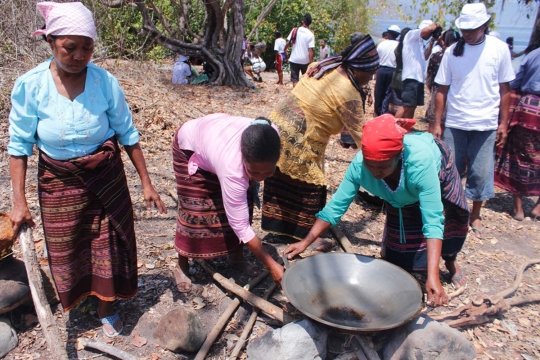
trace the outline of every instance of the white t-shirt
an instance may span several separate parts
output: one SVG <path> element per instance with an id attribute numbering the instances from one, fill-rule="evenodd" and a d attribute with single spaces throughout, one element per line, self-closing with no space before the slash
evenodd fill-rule
<path id="1" fill-rule="evenodd" d="M 425 82 L 425 73 L 426 61 L 424 55 L 423 39 L 421 37 L 421 29 L 416 29 L 408 32 L 404 38 L 402 55 L 403 61 L 402 80 L 413 79 L 423 83 Z"/>
<path id="2" fill-rule="evenodd" d="M 283 53 L 286 45 L 286 40 L 282 38 L 279 38 L 275 40 L 274 52 L 275 51 L 276 51 L 280 54 Z"/>
<path id="3" fill-rule="evenodd" d="M 498 126 L 500 99 L 500 84 L 512 81 L 515 77 L 507 45 L 497 38 L 487 35 L 485 41 L 481 44 L 472 46 L 465 44 L 464 56 L 456 57 L 452 53 L 457 43 L 448 48 L 445 52 L 435 79 L 436 84 L 449 85 L 447 101 L 446 127 L 472 131 L 479 131 L 496 130 Z"/>
<path id="4" fill-rule="evenodd" d="M 292 49 L 289 61 L 293 63 L 300 64 L 309 64 L 310 60 L 309 55 L 309 48 L 313 49 L 315 46 L 315 38 L 313 33 L 308 29 L 302 26 L 299 26 L 297 31 L 295 44 L 292 45 Z M 287 39 L 289 42 L 292 36 L 292 30 Z"/>
<path id="5" fill-rule="evenodd" d="M 398 41 L 389 39 L 386 41 L 381 42 L 377 48 L 377 51 L 379 56 L 379 60 L 380 66 L 384 66 L 394 68 L 396 68 L 396 61 L 395 50 L 399 43 Z"/>
<path id="6" fill-rule="evenodd" d="M 188 80 L 187 77 L 191 75 L 191 71 L 190 67 L 187 63 L 183 62 L 176 62 L 173 67 L 173 71 L 172 82 L 174 84 L 188 84 Z"/>

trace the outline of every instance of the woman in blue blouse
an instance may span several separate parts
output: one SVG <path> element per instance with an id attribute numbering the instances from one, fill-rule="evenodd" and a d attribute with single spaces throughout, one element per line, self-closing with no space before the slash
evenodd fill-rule
<path id="1" fill-rule="evenodd" d="M 102 321 L 104 335 L 114 337 L 122 331 L 122 322 L 111 306 L 116 298 L 126 299 L 135 296 L 137 291 L 137 257 L 134 228 L 133 210 L 118 143 L 124 147 L 141 178 L 147 209 L 153 203 L 162 212 L 166 212 L 166 208 L 151 183 L 139 143 L 139 134 L 132 121 L 131 113 L 116 78 L 103 69 L 89 63 L 94 49 L 95 26 L 91 12 L 79 2 L 73 3 L 38 2 L 38 8 L 45 19 L 45 29 L 36 31 L 33 35 L 43 35 L 50 46 L 54 56 L 17 79 L 12 92 L 12 108 L 9 119 L 10 142 L 8 148 L 13 189 L 13 208 L 10 216 L 15 233 L 23 223 L 34 226 L 25 195 L 25 182 L 28 156 L 32 155 L 34 144 L 39 149 L 38 176 L 38 195 L 50 266 L 63 308 L 67 311 L 88 295 L 94 295 L 99 299 L 97 312 Z"/>
<path id="2" fill-rule="evenodd" d="M 362 148 L 350 165 L 342 182 L 331 200 L 317 216 L 316 222 L 304 240 L 298 243 L 290 245 L 285 251 L 291 258 L 305 250 L 324 231 L 337 224 L 352 202 L 361 186 L 373 194 L 385 200 L 387 214 L 381 254 L 383 258 L 409 271 L 427 270 L 428 278 L 426 282 L 427 302 L 440 305 L 448 302 L 448 298 L 443 289 L 439 277 L 439 261 L 441 254 L 452 277 L 452 284 L 457 287 L 466 285 L 463 273 L 457 263 L 456 258 L 464 243 L 468 229 L 469 212 L 460 179 L 451 154 L 446 145 L 427 133 L 420 133 L 405 135 L 414 125 L 415 121 L 411 119 L 396 119 L 391 115 L 387 114 L 367 122 L 364 127 L 362 141 Z"/>

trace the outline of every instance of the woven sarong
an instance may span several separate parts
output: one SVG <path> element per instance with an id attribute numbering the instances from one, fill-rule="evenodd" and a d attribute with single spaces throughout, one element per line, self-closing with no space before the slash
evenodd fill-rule
<path id="1" fill-rule="evenodd" d="M 182 256 L 196 258 L 213 258 L 226 255 L 236 250 L 242 244 L 230 226 L 226 215 L 222 196 L 222 192 L 218 177 L 214 174 L 199 168 L 195 174 L 189 176 L 188 169 L 188 162 L 194 151 L 182 150 L 178 147 L 178 131 L 172 144 L 173 154 L 173 165 L 177 184 L 178 206 L 177 226 L 175 240 L 175 249 Z M 248 199 L 249 211 L 250 221 L 253 213 L 253 200 L 250 192 L 246 193 Z"/>
<path id="2" fill-rule="evenodd" d="M 264 185 L 262 215 L 262 221 L 261 225 L 262 229 L 271 233 L 279 235 L 286 235 L 301 240 L 307 235 L 315 221 L 315 214 L 323 208 L 326 202 L 326 186 L 320 186 L 307 183 L 299 180 L 293 179 L 276 169 L 275 174 L 264 181 Z"/>
<path id="3" fill-rule="evenodd" d="M 516 195 L 523 196 L 535 196 L 540 195 L 540 96 L 529 94 L 522 95 L 512 92 L 510 129 L 506 143 L 503 148 L 497 148 L 495 172 L 495 184 L 500 187 Z"/>
<path id="4" fill-rule="evenodd" d="M 387 216 L 383 239 L 385 250 L 385 260 L 399 266 L 408 271 L 427 270 L 427 243 L 422 231 L 423 225 L 420 204 L 417 203 L 401 208 L 403 226 L 405 233 L 405 241 L 400 244 L 400 218 L 398 209 L 385 202 Z M 443 244 L 441 255 L 444 260 L 455 260 L 465 241 L 468 232 L 469 212 L 460 177 L 456 167 L 452 153 L 445 143 L 435 138 L 435 140 L 441 151 L 442 156 L 439 176 L 445 221 L 444 221 Z"/>
<path id="5" fill-rule="evenodd" d="M 94 295 L 105 301 L 113 301 L 117 298 L 127 299 L 137 295 L 137 255 L 134 228 L 133 209 L 118 145 L 114 139 L 109 139 L 92 155 L 66 161 L 53 160 L 40 151 L 38 170 L 38 189 L 42 219 L 50 266 L 54 281 L 64 310 L 69 311 L 83 296 Z"/>

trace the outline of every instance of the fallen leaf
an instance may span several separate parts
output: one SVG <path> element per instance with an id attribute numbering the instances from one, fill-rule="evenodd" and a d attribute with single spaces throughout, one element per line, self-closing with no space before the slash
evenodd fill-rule
<path id="1" fill-rule="evenodd" d="M 518 318 L 518 323 L 519 321 L 520 325 L 527 329 L 531 327 L 531 321 L 529 319 L 525 318 Z"/>
<path id="2" fill-rule="evenodd" d="M 225 338 L 228 340 L 234 341 L 238 341 L 239 339 L 240 338 L 236 335 L 231 333 L 231 334 L 226 335 Z"/>
<path id="3" fill-rule="evenodd" d="M 156 360 L 160 359 L 160 356 L 158 354 L 154 353 L 153 352 L 151 356 L 152 360 Z"/>
<path id="4" fill-rule="evenodd" d="M 147 344 L 147 339 L 144 337 L 137 335 L 139 334 L 134 334 L 133 337 L 132 341 L 132 345 L 139 348 Z"/>
<path id="5" fill-rule="evenodd" d="M 142 261 L 137 261 L 137 268 L 140 268 L 144 265 Z"/>
<path id="6" fill-rule="evenodd" d="M 76 347 L 77 351 L 81 351 L 85 348 L 84 347 L 81 342 L 81 339 L 77 339 Z"/>
<path id="7" fill-rule="evenodd" d="M 145 267 L 148 269 L 155 269 L 156 265 L 155 267 L 155 264 L 147 263 L 149 264 L 145 264 Z"/>
<path id="8" fill-rule="evenodd" d="M 201 297 L 197 297 L 193 299 L 192 302 L 194 304 L 193 308 L 196 310 L 198 310 L 203 308 L 207 305 L 206 304 Z"/>
<path id="9" fill-rule="evenodd" d="M 494 245 L 498 243 L 499 242 L 497 238 L 492 238 L 491 240 L 491 244 Z"/>

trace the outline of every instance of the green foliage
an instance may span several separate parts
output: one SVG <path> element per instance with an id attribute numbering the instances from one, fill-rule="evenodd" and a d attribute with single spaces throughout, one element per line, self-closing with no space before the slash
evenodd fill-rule
<path id="1" fill-rule="evenodd" d="M 423 18 L 428 18 L 443 25 L 443 28 L 448 28 L 459 15 L 463 6 L 468 3 L 477 2 L 470 0 L 412 0 L 411 10 L 419 15 L 415 19 L 412 15 L 404 16 L 406 21 L 420 22 Z M 484 0 L 482 1 L 486 6 L 487 10 L 492 14 L 492 25 L 496 17 L 495 12 L 491 9 L 495 6 L 496 0 Z"/>

